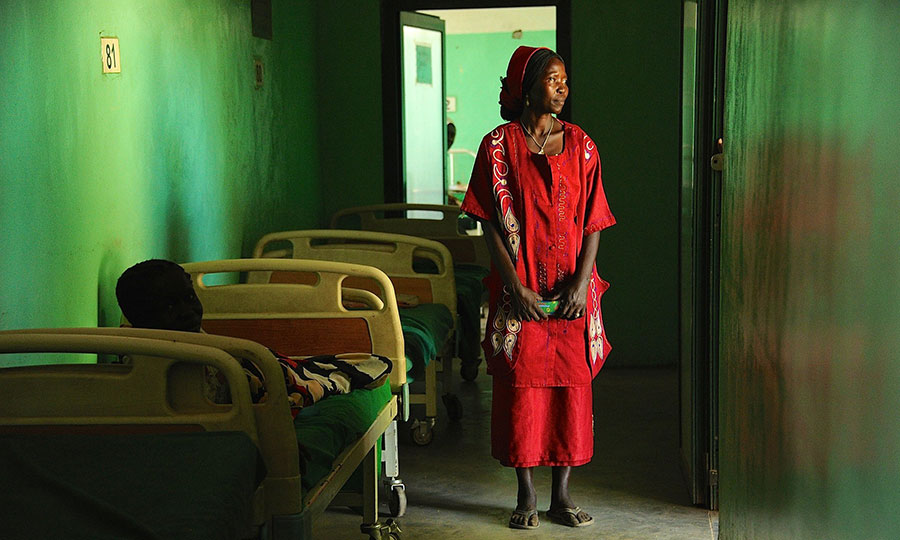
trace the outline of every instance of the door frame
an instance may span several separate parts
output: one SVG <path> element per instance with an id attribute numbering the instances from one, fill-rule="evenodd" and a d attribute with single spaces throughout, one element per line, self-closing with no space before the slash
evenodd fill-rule
<path id="1" fill-rule="evenodd" d="M 709 415 L 707 429 L 709 444 L 707 465 L 709 477 L 707 508 L 718 510 L 719 428 L 719 412 L 720 282 L 721 221 L 723 170 L 713 169 L 710 162 L 708 168 L 710 179 L 709 225 L 710 229 L 709 280 L 709 296 L 710 308 L 708 321 L 710 338 L 708 344 L 709 363 L 707 367 L 708 399 L 706 405 Z M 711 49 L 709 61 L 712 65 L 711 74 L 711 110 L 709 122 L 710 137 L 707 143 L 711 154 L 724 154 L 724 149 L 718 142 L 724 136 L 725 78 L 727 37 L 727 10 L 728 0 L 714 0 L 711 15 Z M 720 157 L 720 162 L 724 162 L 724 157 Z"/>
<path id="2" fill-rule="evenodd" d="M 693 323 L 691 355 L 691 417 L 679 421 L 691 423 L 692 451 L 685 472 L 693 503 L 702 504 L 711 509 L 718 509 L 718 440 L 719 314 L 719 268 L 722 172 L 711 167 L 713 155 L 723 152 L 717 142 L 724 132 L 724 100 L 727 6 L 727 0 L 698 0 L 697 49 L 697 67 L 695 87 L 693 225 L 693 256 L 691 276 L 680 276 L 680 280 L 691 280 L 693 304 L 692 315 Z"/>
<path id="3" fill-rule="evenodd" d="M 404 202 L 405 196 L 402 167 L 402 97 L 400 73 L 400 11 L 451 9 L 507 8 L 523 7 L 552 6 L 556 8 L 556 22 L 557 52 L 566 60 L 566 72 L 571 78 L 573 70 L 571 56 L 571 0 L 384 0 L 381 5 L 382 85 L 384 188 L 384 202 Z M 570 120 L 571 96 L 560 115 L 563 120 Z"/>

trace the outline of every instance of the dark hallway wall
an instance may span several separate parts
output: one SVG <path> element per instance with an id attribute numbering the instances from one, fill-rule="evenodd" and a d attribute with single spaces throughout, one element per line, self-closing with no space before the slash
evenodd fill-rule
<path id="1" fill-rule="evenodd" d="M 327 227 L 331 215 L 340 208 L 384 202 L 384 175 L 382 135 L 381 37 L 379 1 L 337 0 L 315 3 L 315 55 L 318 67 L 314 77 L 317 94 L 315 107 L 319 115 L 318 133 L 321 152 L 319 178 L 322 191 L 322 226 Z"/>
<path id="2" fill-rule="evenodd" d="M 721 540 L 775 538 L 807 539 L 900 538 L 900 460 L 900 382 L 900 228 L 896 214 L 900 206 L 900 45 L 900 4 L 892 1 L 864 2 L 817 1 L 777 4 L 764 1 L 729 1 L 723 202 L 720 447 L 720 536 Z"/>
<path id="3" fill-rule="evenodd" d="M 613 285 L 604 298 L 604 320 L 614 348 L 608 365 L 644 366 L 677 364 L 678 352 L 678 206 L 680 143 L 680 64 L 681 2 L 646 1 L 618 3 L 574 0 L 572 13 L 573 69 L 572 79 L 573 119 L 595 138 L 602 159 L 604 185 L 618 224 L 602 234 L 597 270 Z"/>

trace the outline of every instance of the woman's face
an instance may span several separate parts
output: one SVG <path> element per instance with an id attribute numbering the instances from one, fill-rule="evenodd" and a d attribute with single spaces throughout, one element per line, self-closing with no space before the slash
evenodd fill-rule
<path id="1" fill-rule="evenodd" d="M 560 114 L 568 95 L 567 76 L 563 62 L 556 58 L 551 58 L 541 77 L 535 83 L 529 93 L 532 108 L 539 113 L 549 112 L 556 114 Z"/>

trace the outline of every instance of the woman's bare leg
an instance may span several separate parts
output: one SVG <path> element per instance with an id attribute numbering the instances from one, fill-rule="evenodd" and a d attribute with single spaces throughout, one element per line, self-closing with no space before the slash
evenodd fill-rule
<path id="1" fill-rule="evenodd" d="M 552 487 L 550 508 L 570 508 L 575 506 L 570 496 L 568 488 L 568 483 L 571 471 L 571 466 L 560 466 L 552 468 Z"/>
<path id="2" fill-rule="evenodd" d="M 536 510 L 537 506 L 537 500 L 536 493 L 533 482 L 533 468 L 516 468 L 516 472 L 518 484 L 517 501 L 516 511 L 510 519 L 511 523 L 517 523 L 523 525 L 537 525 L 538 521 L 537 513 L 529 516 L 529 512 Z"/>
<path id="3" fill-rule="evenodd" d="M 573 467 L 567 466 L 552 467 L 552 488 L 550 508 L 549 509 L 550 513 L 567 522 L 566 524 L 573 526 L 590 522 L 593 518 L 588 514 L 582 510 L 574 513 L 570 512 L 564 512 L 565 509 L 573 509 L 577 508 L 569 493 L 568 481 Z"/>

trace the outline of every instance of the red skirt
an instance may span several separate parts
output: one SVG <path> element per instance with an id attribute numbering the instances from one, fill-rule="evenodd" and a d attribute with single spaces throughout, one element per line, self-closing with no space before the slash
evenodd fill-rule
<path id="1" fill-rule="evenodd" d="M 492 456 L 505 466 L 523 468 L 538 466 L 580 466 L 590 461 L 593 454 L 593 432 L 592 389 L 591 385 L 571 387 L 511 387 L 501 378 L 493 377 L 492 418 L 491 430 Z"/>

